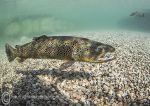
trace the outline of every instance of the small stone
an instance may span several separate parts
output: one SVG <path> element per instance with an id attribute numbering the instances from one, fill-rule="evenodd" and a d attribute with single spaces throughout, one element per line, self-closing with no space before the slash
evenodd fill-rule
<path id="1" fill-rule="evenodd" d="M 77 103 L 76 106 L 83 106 L 79 103 Z"/>
<path id="2" fill-rule="evenodd" d="M 69 100 L 70 96 L 68 92 L 66 92 L 65 95 Z"/>
<path id="3" fill-rule="evenodd" d="M 31 78 L 32 76 L 30 73 L 28 77 Z"/>
<path id="4" fill-rule="evenodd" d="M 84 102 L 85 101 L 85 97 L 81 97 L 81 101 Z"/>
<path id="5" fill-rule="evenodd" d="M 75 99 L 74 102 L 77 103 L 79 101 Z"/>
<path id="6" fill-rule="evenodd" d="M 54 92 L 54 95 L 57 95 L 57 92 Z"/>
<path id="7" fill-rule="evenodd" d="M 103 85 L 105 86 L 103 87 L 106 93 L 107 92 L 109 91 L 109 87 L 107 85 Z"/>
<path id="8" fill-rule="evenodd" d="M 50 90 L 53 92 L 56 90 L 53 88 Z"/>
<path id="9" fill-rule="evenodd" d="M 115 103 L 114 103 L 110 106 L 119 106 Z"/>
<path id="10" fill-rule="evenodd" d="M 62 103 L 65 101 L 61 98 L 59 98 L 59 101 Z"/>

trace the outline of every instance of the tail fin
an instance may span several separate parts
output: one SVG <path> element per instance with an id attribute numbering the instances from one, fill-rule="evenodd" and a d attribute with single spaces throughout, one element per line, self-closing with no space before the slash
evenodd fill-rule
<path id="1" fill-rule="evenodd" d="M 5 47 L 6 52 L 9 62 L 13 61 L 16 57 L 16 49 L 15 49 L 8 44 L 6 42 Z"/>

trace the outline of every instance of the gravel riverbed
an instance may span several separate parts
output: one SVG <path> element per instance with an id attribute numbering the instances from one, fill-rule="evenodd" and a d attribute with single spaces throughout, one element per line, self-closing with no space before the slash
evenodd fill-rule
<path id="1" fill-rule="evenodd" d="M 115 54 L 116 58 L 115 60 L 100 64 L 92 63 L 80 62 L 76 62 L 69 67 L 63 70 L 59 69 L 60 65 L 65 61 L 59 60 L 44 60 L 40 59 L 36 60 L 30 59 L 25 60 L 23 63 L 18 63 L 16 60 L 10 63 L 7 60 L 5 52 L 2 50 L 1 54 L 0 67 L 0 74 L 1 78 L 0 83 L 0 95 L 2 96 L 0 106 L 3 104 L 3 96 L 4 92 L 9 92 L 10 98 L 9 106 L 150 106 L 150 34 L 149 33 L 121 31 L 123 32 L 86 32 L 71 34 L 67 34 L 70 36 L 80 36 L 84 37 L 104 43 L 111 45 L 116 48 Z"/>

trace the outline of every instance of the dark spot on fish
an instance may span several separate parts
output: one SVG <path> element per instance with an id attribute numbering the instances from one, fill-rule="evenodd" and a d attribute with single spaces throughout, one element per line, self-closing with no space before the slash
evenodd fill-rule
<path id="1" fill-rule="evenodd" d="M 43 54 L 51 55 L 52 56 L 57 55 L 55 53 L 57 52 L 57 48 L 54 46 L 50 46 L 44 50 L 45 53 Z"/>
<path id="2" fill-rule="evenodd" d="M 58 46 L 57 49 L 58 49 L 57 53 L 56 53 L 59 58 L 61 58 L 72 59 L 72 52 L 73 52 L 71 47 L 66 45 L 61 45 L 63 46 Z"/>
<path id="3" fill-rule="evenodd" d="M 15 47 L 16 49 L 20 47 L 21 46 L 17 45 Z"/>

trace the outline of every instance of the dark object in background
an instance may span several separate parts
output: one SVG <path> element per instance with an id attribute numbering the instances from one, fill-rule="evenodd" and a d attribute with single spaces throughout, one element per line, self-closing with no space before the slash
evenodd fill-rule
<path id="1" fill-rule="evenodd" d="M 136 11 L 136 12 L 131 13 L 130 16 L 143 17 L 144 17 L 144 13 Z"/>

